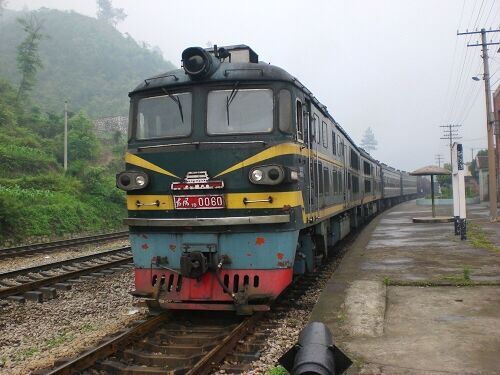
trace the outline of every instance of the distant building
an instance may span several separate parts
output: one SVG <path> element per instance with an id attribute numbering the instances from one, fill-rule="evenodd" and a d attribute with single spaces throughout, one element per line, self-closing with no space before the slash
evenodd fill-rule
<path id="1" fill-rule="evenodd" d="M 489 200 L 489 187 L 488 182 L 489 184 L 488 161 L 488 156 L 476 156 L 476 164 L 478 172 L 479 192 L 479 196 L 481 201 L 485 201 Z"/>
<path id="2" fill-rule="evenodd" d="M 112 138 L 116 132 L 121 132 L 119 133 L 127 135 L 128 123 L 128 118 L 123 116 L 116 116 L 114 117 L 109 117 L 98 119 L 94 121 L 94 128 L 96 135 L 100 138 Z"/>

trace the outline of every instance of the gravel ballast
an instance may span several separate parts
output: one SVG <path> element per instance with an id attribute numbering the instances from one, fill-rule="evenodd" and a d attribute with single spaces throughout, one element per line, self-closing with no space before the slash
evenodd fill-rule
<path id="1" fill-rule="evenodd" d="M 71 357 L 99 342 L 103 337 L 126 327 L 132 322 L 147 316 L 146 309 L 133 306 L 134 299 L 128 292 L 133 289 L 133 272 L 129 269 L 107 276 L 98 277 L 74 284 L 70 291 L 58 291 L 58 297 L 43 303 L 27 302 L 23 304 L 12 302 L 0 308 L 0 375 L 26 374 L 33 370 L 52 366 L 56 359 Z"/>

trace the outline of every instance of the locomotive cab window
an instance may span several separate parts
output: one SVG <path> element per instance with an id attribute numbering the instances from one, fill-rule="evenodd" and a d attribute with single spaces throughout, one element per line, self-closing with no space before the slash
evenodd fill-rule
<path id="1" fill-rule="evenodd" d="M 291 129 L 292 115 L 292 109 L 291 94 L 289 90 L 282 89 L 279 93 L 279 128 L 282 132 L 289 133 Z"/>
<path id="2" fill-rule="evenodd" d="M 296 102 L 296 122 L 297 140 L 303 142 L 304 138 L 303 125 L 303 115 L 302 104 L 298 99 Z"/>
<path id="3" fill-rule="evenodd" d="M 259 133 L 268 133 L 272 131 L 273 127 L 273 110 L 274 106 L 272 89 L 234 89 L 232 90 L 213 90 L 209 92 L 207 102 L 207 131 L 209 135 L 230 134 Z"/>
<path id="4" fill-rule="evenodd" d="M 159 138 L 188 136 L 191 132 L 192 93 L 178 93 L 176 94 L 158 96 L 140 99 L 137 108 L 137 123 L 136 136 L 139 140 Z"/>

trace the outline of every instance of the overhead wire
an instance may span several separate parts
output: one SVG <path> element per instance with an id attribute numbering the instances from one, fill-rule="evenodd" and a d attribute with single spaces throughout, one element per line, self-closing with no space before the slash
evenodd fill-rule
<path id="1" fill-rule="evenodd" d="M 461 90 L 463 83 L 463 79 L 465 67 L 470 67 L 469 48 L 465 48 L 465 52 L 460 70 L 460 71 L 454 92 L 453 98 L 450 103 L 446 118 L 447 118 L 448 122 L 451 122 L 454 116 L 456 104 L 458 99 L 458 96 Z M 475 13 L 477 2 L 475 2 L 472 9 L 468 24 L 466 30 L 469 30 L 473 17 Z M 467 39 L 467 44 L 469 44 L 472 37 L 472 33 L 466 37 Z M 477 14 L 478 18 L 485 0 L 483 0 Z M 475 23 L 477 25 L 477 18 Z"/>
<path id="2" fill-rule="evenodd" d="M 466 47 L 465 53 L 456 87 L 455 92 L 449 113 L 448 118 L 451 123 L 467 116 L 470 111 L 466 106 L 473 94 L 474 90 L 472 82 L 469 83 L 468 77 L 475 73 L 471 71 L 475 65 L 474 62 L 479 59 L 479 55 L 473 53 L 469 54 L 469 48 Z M 481 22 L 485 14 L 487 7 L 484 7 L 486 1 L 482 0 L 476 15 L 475 10 L 477 3 L 474 4 L 468 24 L 467 30 L 469 30 L 473 18 L 475 18 L 473 29 L 477 31 L 478 23 Z M 496 0 L 494 0 L 486 17 L 487 20 L 490 17 L 491 11 Z M 467 44 L 470 44 L 473 34 L 469 34 L 467 40 Z M 475 69 L 479 71 L 480 60 Z"/>
<path id="3" fill-rule="evenodd" d="M 450 89 L 455 66 L 456 56 L 458 41 L 458 36 L 457 34 L 455 41 L 454 49 L 453 53 L 452 64 L 450 71 L 445 97 L 445 105 L 447 104 L 448 96 L 450 92 Z M 463 0 L 462 7 L 458 24 L 457 29 L 457 33 L 460 28 L 464 12 L 464 11 L 466 0 Z M 441 123 L 445 122 L 444 121 L 446 112 L 444 111 L 442 112 Z"/>
<path id="4" fill-rule="evenodd" d="M 493 8 L 495 4 L 496 0 L 493 0 L 491 4 L 491 6 L 487 16 L 484 22 L 485 25 L 488 25 L 488 22 Z"/>
<path id="5" fill-rule="evenodd" d="M 477 94 L 477 89 L 480 85 L 472 80 L 471 79 L 466 88 L 464 86 L 464 92 L 460 104 L 457 109 L 455 121 L 459 124 L 463 124 L 466 114 L 471 103 L 474 101 Z M 481 63 L 479 60 L 476 66 L 476 71 L 478 71 Z"/>

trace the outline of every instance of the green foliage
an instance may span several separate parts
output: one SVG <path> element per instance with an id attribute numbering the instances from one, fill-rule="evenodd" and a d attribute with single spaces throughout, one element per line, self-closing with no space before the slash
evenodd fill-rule
<path id="1" fill-rule="evenodd" d="M 0 80 L 0 96 L 2 99 L 0 102 L 0 128 L 13 127 L 15 123 L 15 119 L 17 110 L 17 106 L 16 95 L 9 83 L 4 80 Z"/>
<path id="2" fill-rule="evenodd" d="M 99 153 L 99 144 L 95 135 L 92 129 L 92 122 L 84 113 L 80 112 L 75 116 L 71 118 L 68 124 L 69 129 L 68 132 L 68 159 L 74 161 L 84 160 L 91 161 L 95 160 Z"/>
<path id="3" fill-rule="evenodd" d="M 49 155 L 42 151 L 34 148 L 10 144 L 0 144 L 0 164 L 4 173 L 12 176 L 21 175 L 28 173 L 39 173 L 56 170 L 58 168 L 54 157 Z"/>
<path id="4" fill-rule="evenodd" d="M 436 178 L 440 185 L 442 190 L 443 190 L 444 187 L 449 187 L 447 188 L 451 189 L 451 175 L 437 175 Z M 444 168 L 450 170 L 448 171 L 452 171 L 451 164 L 447 163 L 445 163 L 443 167 Z"/>
<path id="5" fill-rule="evenodd" d="M 491 240 L 486 234 L 484 230 L 477 224 L 468 221 L 467 226 L 467 236 L 469 241 L 474 248 L 485 249 L 492 251 L 500 252 L 500 247 L 495 245 Z"/>
<path id="6" fill-rule="evenodd" d="M 474 158 L 471 163 L 469 167 L 471 174 L 475 179 L 478 179 L 479 175 L 478 177 L 479 170 L 478 172 L 477 162 L 475 158 Z M 479 150 L 476 155 L 477 156 L 487 156 L 487 150 Z"/>
<path id="7" fill-rule="evenodd" d="M 266 375 L 287 375 L 288 373 L 288 371 L 286 369 L 281 366 L 276 366 L 278 367 L 275 367 L 266 372 Z"/>
<path id="8" fill-rule="evenodd" d="M 49 36 L 39 44 L 39 56 L 45 68 L 37 72 L 37 81 L 30 95 L 30 100 L 46 112 L 62 113 L 65 99 L 69 101 L 69 109 L 82 110 L 92 118 L 121 115 L 128 116 L 128 93 L 145 78 L 174 69 L 172 64 L 165 61 L 160 53 L 148 48 L 144 48 L 128 35 L 123 35 L 111 25 L 105 22 L 73 12 L 64 12 L 45 8 L 36 12 L 36 17 L 43 22 L 43 34 Z M 7 9 L 0 19 L 0 76 L 9 78 L 12 84 L 18 85 L 22 77 L 16 69 L 16 49 L 26 35 L 15 18 L 21 16 L 23 12 L 15 12 Z"/>
<path id="9" fill-rule="evenodd" d="M 97 14 L 97 18 L 106 22 L 115 27 L 117 23 L 123 21 L 127 16 L 125 13 L 123 8 L 113 8 L 111 0 L 97 0 L 97 5 L 98 9 Z"/>
<path id="10" fill-rule="evenodd" d="M 50 349 L 58 347 L 66 343 L 74 340 L 75 336 L 73 333 L 62 332 L 47 340 L 46 342 L 46 346 Z"/>
<path id="11" fill-rule="evenodd" d="M 464 266 L 463 269 L 463 279 L 466 281 L 471 281 L 470 276 L 470 268 L 468 266 Z"/>
<path id="12" fill-rule="evenodd" d="M 444 279 L 453 283 L 457 285 L 466 286 L 471 285 L 472 281 L 470 277 L 471 271 L 469 267 L 468 266 L 464 266 L 462 272 L 462 274 L 449 276 L 444 277 Z"/>
<path id="13" fill-rule="evenodd" d="M 99 231 L 108 230 L 120 227 L 124 211 L 124 197 L 119 195 L 116 188 L 107 181 L 99 180 L 100 190 L 104 195 L 94 195 L 87 193 L 81 184 L 73 180 L 73 184 L 70 177 L 70 186 L 64 189 L 59 185 L 58 190 L 28 188 L 17 185 L 9 187 L 0 185 L 0 237 L 18 239 L 25 237 L 46 235 L 57 236 L 67 233 L 78 233 L 82 231 Z M 111 196 L 114 201 L 109 201 Z M 76 189 L 79 185 L 82 189 Z"/>
<path id="14" fill-rule="evenodd" d="M 441 194 L 440 198 L 445 199 L 449 199 L 453 198 L 452 191 L 452 190 L 451 186 L 447 185 L 442 185 L 441 188 Z"/>
<path id="15" fill-rule="evenodd" d="M 43 67 L 42 61 L 38 52 L 40 40 L 44 37 L 41 32 L 42 26 L 42 22 L 38 19 L 34 13 L 31 13 L 24 18 L 18 18 L 17 20 L 21 25 L 26 35 L 22 43 L 18 46 L 16 59 L 18 68 L 21 75 L 21 80 L 18 91 L 17 97 L 18 99 L 22 97 L 32 90 L 36 79 L 36 74 L 39 68 Z"/>
<path id="16" fill-rule="evenodd" d="M 15 91 L 11 86 L 0 79 L 0 171 L 0 241 L 11 240 L 21 240 L 33 236 L 58 236 L 69 233 L 96 232 L 121 228 L 121 219 L 125 213 L 125 194 L 115 187 L 114 175 L 121 164 L 122 153 L 117 153 L 110 164 L 99 166 L 101 158 L 99 142 L 93 133 L 91 120 L 82 112 L 69 117 L 69 144 L 70 168 L 65 175 L 61 167 L 63 144 L 63 125 L 62 116 L 44 112 L 37 108 L 26 109 L 16 104 Z"/>

